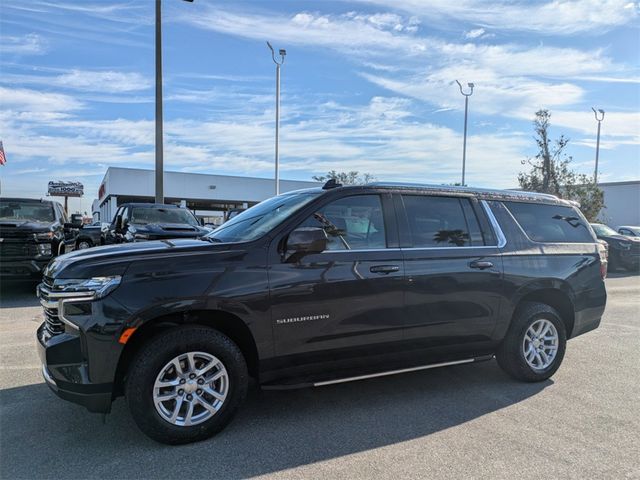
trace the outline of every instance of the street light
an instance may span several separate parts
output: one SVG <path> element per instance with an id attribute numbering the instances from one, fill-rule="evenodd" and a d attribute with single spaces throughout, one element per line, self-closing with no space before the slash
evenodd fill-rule
<path id="1" fill-rule="evenodd" d="M 162 41 L 161 18 L 161 0 L 156 0 L 155 5 L 155 203 L 164 203 L 163 182 L 163 110 L 162 87 Z M 182 0 L 191 3 L 194 0 Z"/>
<path id="2" fill-rule="evenodd" d="M 593 113 L 594 111 L 595 118 L 598 123 L 597 132 L 597 141 L 596 150 L 595 165 L 594 182 L 597 186 L 599 155 L 600 138 L 601 124 L 602 120 L 603 122 L 605 112 L 601 109 L 596 110 L 596 109 L 592 107 Z"/>
<path id="3" fill-rule="evenodd" d="M 469 83 L 467 84 L 470 89 L 470 93 L 464 93 L 463 88 L 460 82 L 457 79 L 456 82 L 459 86 L 460 92 L 465 98 L 465 106 L 464 129 L 463 150 L 462 173 L 462 186 L 465 186 L 465 179 L 466 157 L 466 151 L 467 129 L 468 105 L 468 99 L 473 93 L 474 83 Z"/>
<path id="4" fill-rule="evenodd" d="M 271 52 L 272 59 L 276 66 L 276 115 L 275 138 L 275 192 L 278 196 L 280 192 L 279 183 L 279 134 L 280 112 L 279 113 L 280 105 L 280 69 L 285 60 L 286 50 L 281 48 L 279 51 L 280 59 L 279 63 L 276 59 L 275 52 L 271 44 L 267 41 L 267 45 Z"/>

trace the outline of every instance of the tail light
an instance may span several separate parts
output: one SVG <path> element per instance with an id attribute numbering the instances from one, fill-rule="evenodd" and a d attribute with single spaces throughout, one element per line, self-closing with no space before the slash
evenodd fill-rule
<path id="1" fill-rule="evenodd" d="M 608 259 L 608 244 L 604 241 L 600 240 L 597 245 L 598 247 L 598 251 L 600 259 L 600 273 L 603 280 L 607 277 Z"/>

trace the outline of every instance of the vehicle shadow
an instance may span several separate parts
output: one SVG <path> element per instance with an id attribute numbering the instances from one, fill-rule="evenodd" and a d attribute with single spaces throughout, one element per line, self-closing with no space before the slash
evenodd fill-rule
<path id="1" fill-rule="evenodd" d="M 411 440 L 462 424 L 517 403 L 537 394 L 553 383 L 549 381 L 535 384 L 518 383 L 510 379 L 492 361 L 474 365 L 464 365 L 320 388 L 278 392 L 253 390 L 235 421 L 216 437 L 200 443 L 173 447 L 155 443 L 137 430 L 123 400 L 119 398 L 103 426 L 101 416 L 88 413 L 82 408 L 55 398 L 43 383 L 0 391 L 1 433 L 0 442 L 0 473 L 3 478 L 172 478 L 186 476 L 190 478 L 244 478 L 283 470 Z"/>

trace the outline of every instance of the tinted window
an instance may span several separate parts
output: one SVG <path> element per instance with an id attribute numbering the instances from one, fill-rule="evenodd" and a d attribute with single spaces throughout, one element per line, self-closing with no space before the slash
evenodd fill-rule
<path id="1" fill-rule="evenodd" d="M 381 201 L 379 195 L 360 195 L 342 198 L 323 206 L 299 226 L 310 227 L 319 227 L 324 228 L 329 239 L 328 250 L 369 249 L 386 247 L 386 240 Z"/>
<path id="2" fill-rule="evenodd" d="M 481 230 L 474 212 L 469 200 L 449 197 L 407 195 L 403 197 L 414 247 L 454 247 L 484 245 Z"/>
<path id="3" fill-rule="evenodd" d="M 513 215 L 530 239 L 539 242 L 578 243 L 591 243 L 595 241 L 588 226 L 580 215 L 574 208 L 560 205 L 549 205 L 513 202 L 504 202 Z"/>
<path id="4" fill-rule="evenodd" d="M 130 219 L 130 223 L 143 225 L 150 224 L 186 224 L 195 226 L 200 224 L 190 211 L 180 208 L 160 208 L 162 207 L 146 208 L 135 207 L 131 209 Z M 124 217 L 129 217 L 127 209 L 125 209 Z"/>
<path id="5" fill-rule="evenodd" d="M 46 202 L 11 200 L 0 200 L 0 219 L 5 220 L 48 222 L 54 222 L 55 218 L 53 204 Z"/>

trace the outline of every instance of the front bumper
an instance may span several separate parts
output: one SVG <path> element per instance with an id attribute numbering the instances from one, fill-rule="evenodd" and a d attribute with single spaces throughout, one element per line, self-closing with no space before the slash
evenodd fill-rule
<path id="1" fill-rule="evenodd" d="M 37 344 L 39 357 L 42 364 L 42 371 L 45 381 L 52 391 L 61 398 L 83 406 L 92 412 L 101 413 L 108 413 L 111 408 L 113 383 L 92 383 L 87 361 L 83 357 L 83 350 L 80 336 L 66 333 L 50 336 L 43 322 L 37 332 Z"/>

